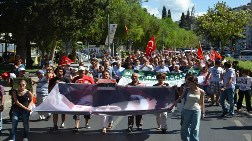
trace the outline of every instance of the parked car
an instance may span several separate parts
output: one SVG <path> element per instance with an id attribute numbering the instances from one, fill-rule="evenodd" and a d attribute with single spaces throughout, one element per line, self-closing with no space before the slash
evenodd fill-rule
<path id="1" fill-rule="evenodd" d="M 244 50 L 240 52 L 239 56 L 239 60 L 252 60 L 252 50 Z"/>

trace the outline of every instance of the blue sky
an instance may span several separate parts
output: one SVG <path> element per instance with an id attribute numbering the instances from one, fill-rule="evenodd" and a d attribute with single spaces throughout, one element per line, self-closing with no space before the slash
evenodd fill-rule
<path id="1" fill-rule="evenodd" d="M 173 21 L 175 21 L 179 20 L 182 12 L 185 12 L 185 14 L 189 7 L 191 9 L 195 4 L 195 15 L 201 15 L 207 12 L 208 7 L 214 7 L 214 3 L 215 4 L 219 1 L 221 2 L 221 0 L 148 0 L 150 2 L 144 2 L 142 3 L 142 7 L 147 8 L 148 12 L 151 14 L 153 14 L 158 17 L 161 17 L 161 12 L 164 5 L 166 8 L 171 10 L 172 17 Z M 222 1 L 226 2 L 228 6 L 233 8 L 236 7 L 243 5 L 247 5 L 252 0 L 222 0 Z"/>

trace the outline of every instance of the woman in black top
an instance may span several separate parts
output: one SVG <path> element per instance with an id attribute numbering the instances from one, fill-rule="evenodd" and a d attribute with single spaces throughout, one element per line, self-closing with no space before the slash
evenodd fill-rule
<path id="1" fill-rule="evenodd" d="M 19 86 L 17 90 L 15 91 L 13 91 L 13 97 L 15 105 L 14 106 L 12 122 L 12 140 L 16 141 L 16 132 L 18 124 L 18 122 L 21 115 L 22 117 L 24 129 L 23 137 L 23 141 L 28 141 L 29 124 L 29 118 L 31 110 L 32 105 L 33 103 L 32 101 L 33 97 L 32 93 L 28 90 L 26 88 L 26 82 L 25 80 L 21 80 L 19 83 Z"/>

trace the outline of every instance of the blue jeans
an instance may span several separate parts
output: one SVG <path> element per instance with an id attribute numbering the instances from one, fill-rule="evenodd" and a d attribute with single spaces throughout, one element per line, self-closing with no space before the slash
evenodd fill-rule
<path id="1" fill-rule="evenodd" d="M 2 130 L 2 112 L 0 112 L 0 130 Z"/>
<path id="2" fill-rule="evenodd" d="M 23 125 L 24 129 L 23 138 L 27 138 L 28 137 L 29 127 L 29 120 L 30 112 L 29 112 L 25 110 L 21 110 L 17 111 L 15 110 L 13 111 L 12 126 L 12 139 L 15 141 L 16 139 L 16 134 L 18 123 L 20 116 L 22 116 Z"/>
<path id="3" fill-rule="evenodd" d="M 201 114 L 201 110 L 191 110 L 183 109 L 181 119 L 182 117 L 181 130 L 181 137 L 182 141 L 199 141 L 199 134 L 200 122 Z"/>
<path id="4" fill-rule="evenodd" d="M 229 88 L 225 90 L 221 93 L 220 98 L 223 111 L 223 112 L 227 113 L 226 112 L 229 112 L 230 115 L 234 115 L 234 98 L 235 88 Z M 228 111 L 226 101 L 225 103 L 226 98 L 228 98 L 230 106 L 230 107 L 229 111 Z"/>

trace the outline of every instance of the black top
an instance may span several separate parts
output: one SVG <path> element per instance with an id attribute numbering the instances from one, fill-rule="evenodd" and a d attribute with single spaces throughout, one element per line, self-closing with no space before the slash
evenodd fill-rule
<path id="1" fill-rule="evenodd" d="M 53 86 L 52 87 L 56 84 L 57 81 L 68 83 L 70 83 L 70 80 L 68 78 L 64 77 L 60 78 L 56 76 L 57 77 L 55 77 L 51 79 L 50 78 L 49 85 L 49 86 Z"/>
<path id="2" fill-rule="evenodd" d="M 27 92 L 23 95 L 22 96 L 18 95 L 17 91 L 15 91 L 16 93 L 17 101 L 26 107 L 28 107 L 30 101 L 29 98 L 29 91 L 25 91 Z M 15 104 L 15 109 L 19 111 L 21 110 L 25 110 L 24 109 L 16 105 Z"/>
<path id="3" fill-rule="evenodd" d="M 168 83 L 164 83 L 163 86 L 169 86 L 169 84 Z M 161 86 L 158 84 L 154 84 L 156 85 L 152 85 L 155 86 Z"/>

